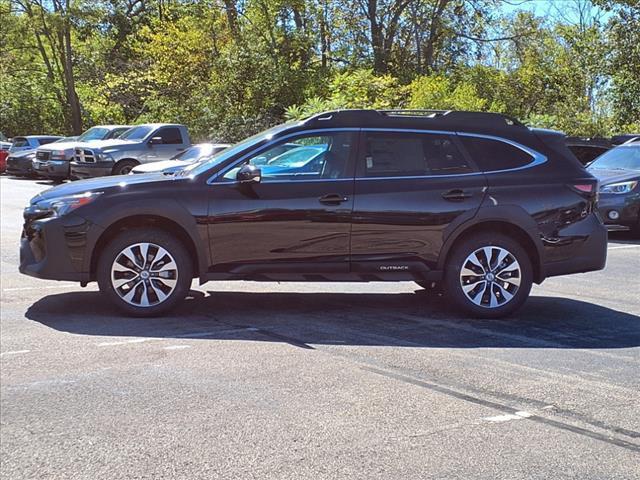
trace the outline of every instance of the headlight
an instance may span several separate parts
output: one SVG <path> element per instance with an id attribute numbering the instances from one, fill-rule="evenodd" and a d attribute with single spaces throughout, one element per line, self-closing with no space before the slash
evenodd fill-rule
<path id="1" fill-rule="evenodd" d="M 638 185 L 638 181 L 628 181 L 624 182 L 602 185 L 600 189 L 600 193 L 625 194 L 630 192 L 634 190 L 634 188 Z"/>
<path id="2" fill-rule="evenodd" d="M 82 206 L 86 205 L 94 201 L 102 192 L 88 192 L 81 194 L 54 198 L 38 202 L 28 208 L 26 214 L 32 214 L 40 218 L 47 216 L 48 217 L 59 217 L 67 214 Z"/>
<path id="3" fill-rule="evenodd" d="M 66 155 L 64 150 L 60 150 L 62 151 L 52 151 L 51 155 L 51 159 L 54 160 L 64 160 L 66 159 Z"/>

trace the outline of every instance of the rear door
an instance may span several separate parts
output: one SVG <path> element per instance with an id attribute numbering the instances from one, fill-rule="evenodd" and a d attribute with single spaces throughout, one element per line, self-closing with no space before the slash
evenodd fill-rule
<path id="1" fill-rule="evenodd" d="M 354 273 L 380 274 L 397 273 L 418 279 L 427 272 L 435 268 L 441 248 L 450 231 L 459 223 L 474 216 L 482 202 L 486 185 L 485 177 L 465 154 L 455 134 L 392 130 L 363 130 L 361 137 L 356 174 L 351 247 L 352 269 Z"/>

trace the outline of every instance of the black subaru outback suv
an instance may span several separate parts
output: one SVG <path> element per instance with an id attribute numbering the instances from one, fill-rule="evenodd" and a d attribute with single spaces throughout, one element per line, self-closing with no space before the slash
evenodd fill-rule
<path id="1" fill-rule="evenodd" d="M 96 279 L 102 292 L 128 315 L 151 316 L 167 311 L 187 296 L 193 277 L 200 280 L 325 281 L 414 281 L 425 288 L 438 283 L 450 299 L 467 314 L 480 317 L 499 317 L 513 312 L 527 299 L 533 282 L 541 283 L 546 277 L 602 269 L 605 265 L 607 232 L 596 212 L 597 182 L 566 148 L 562 133 L 530 129 L 515 120 L 498 114 L 470 112 L 349 110 L 329 112 L 270 129 L 172 175 L 157 173 L 92 179 L 59 186 L 34 197 L 24 213 L 25 222 L 21 245 L 21 272 L 41 278 L 78 281 L 83 285 Z"/>

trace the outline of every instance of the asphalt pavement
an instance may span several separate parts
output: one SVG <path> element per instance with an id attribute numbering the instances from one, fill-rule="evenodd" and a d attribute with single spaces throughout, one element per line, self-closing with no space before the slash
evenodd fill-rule
<path id="1" fill-rule="evenodd" d="M 640 479 L 640 242 L 620 233 L 610 239 L 607 266 L 603 271 L 549 279 L 533 289 L 530 300 L 516 316 L 501 320 L 475 320 L 460 316 L 440 297 L 425 292 L 412 282 L 359 284 L 216 282 L 194 287 L 190 298 L 170 316 L 153 319 L 123 318 L 101 297 L 94 283 L 83 289 L 78 284 L 38 280 L 18 273 L 21 212 L 33 195 L 50 186 L 48 182 L 16 179 L 0 177 L 1 202 L 0 433 L 0 479 L 363 479 Z"/>

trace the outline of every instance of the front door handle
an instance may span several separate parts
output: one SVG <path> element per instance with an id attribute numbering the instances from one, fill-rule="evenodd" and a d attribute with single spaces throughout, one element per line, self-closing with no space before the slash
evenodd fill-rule
<path id="1" fill-rule="evenodd" d="M 449 201 L 462 201 L 468 198 L 472 197 L 472 194 L 464 191 L 460 189 L 456 189 L 448 191 L 442 194 L 442 198 Z"/>
<path id="2" fill-rule="evenodd" d="M 338 205 L 344 202 L 348 201 L 348 198 L 342 195 L 336 194 L 328 194 L 318 199 L 320 203 L 330 205 Z"/>

